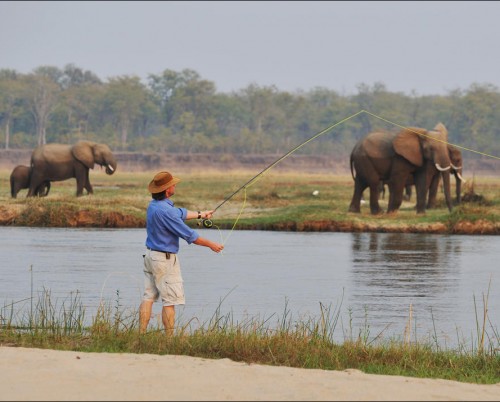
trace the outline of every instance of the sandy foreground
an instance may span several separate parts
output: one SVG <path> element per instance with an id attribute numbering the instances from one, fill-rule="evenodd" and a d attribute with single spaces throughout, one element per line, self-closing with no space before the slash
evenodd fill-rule
<path id="1" fill-rule="evenodd" d="M 86 353 L 28 348 L 0 347 L 0 399 L 9 401 L 26 400 L 254 400 L 451 400 L 500 400 L 500 384 L 490 385 L 476 385 L 444 380 L 419 379 L 397 376 L 369 375 L 356 370 L 334 371 L 267 366 L 234 362 L 228 359 L 214 360 L 184 356 L 162 356 L 147 354 Z"/>

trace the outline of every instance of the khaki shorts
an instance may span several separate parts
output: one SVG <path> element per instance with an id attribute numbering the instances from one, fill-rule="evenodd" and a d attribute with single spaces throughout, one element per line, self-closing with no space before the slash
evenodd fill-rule
<path id="1" fill-rule="evenodd" d="M 157 301 L 160 296 L 164 306 L 181 305 L 185 305 L 185 298 L 183 285 L 183 281 L 181 273 L 179 260 L 176 254 L 171 254 L 169 259 L 166 258 L 166 254 L 158 251 L 147 250 L 144 259 L 144 282 L 145 288 L 142 300 Z"/>

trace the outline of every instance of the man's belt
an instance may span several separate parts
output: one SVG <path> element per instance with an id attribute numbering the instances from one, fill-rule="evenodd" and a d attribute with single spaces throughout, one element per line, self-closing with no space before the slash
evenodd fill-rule
<path id="1" fill-rule="evenodd" d="M 173 253 L 160 250 L 153 249 L 149 247 L 146 248 L 151 251 L 160 252 L 166 254 L 166 259 L 169 259 L 171 254 L 175 254 Z"/>

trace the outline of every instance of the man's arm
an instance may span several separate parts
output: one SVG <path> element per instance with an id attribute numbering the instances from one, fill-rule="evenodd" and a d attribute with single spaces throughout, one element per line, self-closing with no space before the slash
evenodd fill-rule
<path id="1" fill-rule="evenodd" d="M 222 244 L 211 241 L 202 237 L 198 237 L 198 239 L 193 242 L 195 244 L 201 246 L 209 247 L 214 252 L 218 253 L 222 251 L 224 247 Z"/>
<path id="2" fill-rule="evenodd" d="M 212 216 L 214 212 L 213 210 L 205 211 L 189 211 L 188 209 L 186 216 L 186 220 L 195 219 L 210 219 Z"/>

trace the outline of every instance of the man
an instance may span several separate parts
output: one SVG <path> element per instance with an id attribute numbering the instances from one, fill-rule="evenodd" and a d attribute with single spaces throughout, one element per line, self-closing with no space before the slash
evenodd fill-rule
<path id="1" fill-rule="evenodd" d="M 215 211 L 189 211 L 184 208 L 176 208 L 170 198 L 175 192 L 175 188 L 180 179 L 173 177 L 169 172 L 163 171 L 156 174 L 147 188 L 152 195 L 152 199 L 147 209 L 146 225 L 147 233 L 146 246 L 147 250 L 144 256 L 145 289 L 142 302 L 139 310 L 140 332 L 145 333 L 151 316 L 153 302 L 160 296 L 163 304 L 162 313 L 162 321 L 168 336 L 173 334 L 175 318 L 175 306 L 186 304 L 178 254 L 180 237 L 189 244 L 193 243 L 200 246 L 208 247 L 213 251 L 218 253 L 223 250 L 224 245 L 203 238 L 184 222 L 189 219 L 210 219 Z"/>

